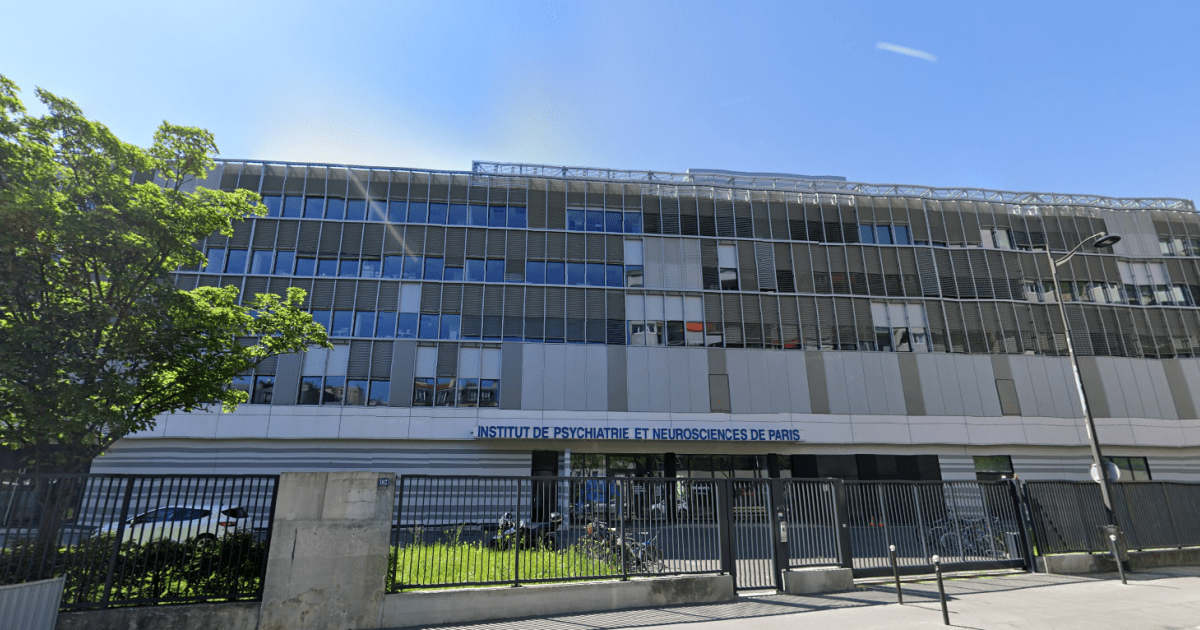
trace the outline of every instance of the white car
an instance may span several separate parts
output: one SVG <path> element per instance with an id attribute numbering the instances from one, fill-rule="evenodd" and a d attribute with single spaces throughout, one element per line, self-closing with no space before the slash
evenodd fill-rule
<path id="1" fill-rule="evenodd" d="M 126 521 L 121 542 L 132 541 L 142 544 L 157 540 L 167 539 L 181 542 L 190 541 L 215 541 L 219 538 L 248 528 L 249 516 L 245 508 L 240 507 L 172 506 L 154 509 L 137 515 Z M 118 532 L 119 523 L 114 523 L 97 531 L 98 535 Z"/>

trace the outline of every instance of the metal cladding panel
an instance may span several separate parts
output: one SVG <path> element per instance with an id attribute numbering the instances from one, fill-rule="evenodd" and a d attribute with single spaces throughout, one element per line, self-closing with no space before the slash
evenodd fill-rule
<path id="1" fill-rule="evenodd" d="M 609 384 L 608 355 L 606 347 L 596 344 L 590 344 L 586 347 L 586 363 L 585 376 L 587 380 L 586 409 L 590 411 L 603 411 L 607 410 Z"/>
<path id="2" fill-rule="evenodd" d="M 1055 375 L 1053 369 L 1048 369 L 1047 360 L 1043 357 L 1031 357 L 1028 362 L 1029 372 L 1034 398 L 1034 404 L 1029 407 L 1034 412 L 1028 415 L 1051 417 L 1060 417 L 1059 412 L 1056 408 L 1054 399 L 1056 391 L 1061 391 L 1052 386 L 1058 384 L 1049 382 Z M 1022 408 L 1027 409 L 1026 405 L 1022 402 Z"/>
<path id="3" fill-rule="evenodd" d="M 659 350 L 658 354 L 665 354 L 668 364 L 669 392 L 669 411 L 677 413 L 686 413 L 691 412 L 691 388 L 689 383 L 690 373 L 688 364 L 689 352 L 688 348 L 668 348 L 664 350 Z"/>
<path id="4" fill-rule="evenodd" d="M 672 411 L 670 367 L 667 352 L 662 348 L 647 348 L 649 400 L 649 411 L 656 412 L 668 412 Z"/>
<path id="5" fill-rule="evenodd" d="M 394 343 L 391 367 L 390 400 L 389 406 L 398 407 L 410 407 L 412 402 L 417 341 L 399 340 Z"/>
<path id="6" fill-rule="evenodd" d="M 303 356 L 299 354 L 288 354 L 279 357 L 276 368 L 276 377 L 272 401 L 272 405 L 296 405 L 299 393 L 300 373 Z"/>
<path id="7" fill-rule="evenodd" d="M 626 376 L 627 410 L 633 412 L 646 412 L 650 411 L 649 359 L 650 348 L 628 347 L 626 351 Z"/>
<path id="8" fill-rule="evenodd" d="M 968 355 L 951 355 L 948 362 L 952 367 L 947 370 L 938 370 L 942 378 L 942 386 L 955 393 L 946 397 L 951 400 L 961 400 L 961 406 L 957 412 L 950 415 L 961 415 L 978 417 L 982 415 L 982 405 L 975 387 L 976 379 L 972 357 Z"/>
<path id="9" fill-rule="evenodd" d="M 850 385 L 847 381 L 849 377 L 846 368 L 846 360 L 841 352 L 823 352 L 822 356 L 825 375 L 829 408 L 829 413 L 843 415 L 852 414 L 852 404 L 849 398 Z M 860 377 L 857 384 L 861 385 L 861 367 L 859 371 Z"/>
<path id="10" fill-rule="evenodd" d="M 543 409 L 550 410 L 565 410 L 566 345 L 543 345 L 544 357 L 543 386 Z"/>
<path id="11" fill-rule="evenodd" d="M 864 377 L 861 397 L 865 399 L 870 414 L 885 415 L 889 413 L 888 400 L 888 394 L 889 384 L 884 376 L 883 361 L 885 357 L 895 357 L 890 353 L 862 353 L 860 357 Z"/>
<path id="12" fill-rule="evenodd" d="M 748 352 L 728 348 L 725 352 L 726 373 L 728 374 L 729 404 L 732 413 L 743 414 L 753 413 L 753 405 L 748 358 Z"/>
<path id="13" fill-rule="evenodd" d="M 807 365 L 804 352 L 783 352 L 783 356 L 787 366 L 787 388 L 789 396 L 789 411 L 793 413 L 812 413 L 809 395 L 809 382 L 807 376 Z"/>
<path id="14" fill-rule="evenodd" d="M 1174 360 L 1163 360 L 1162 365 L 1175 409 L 1179 419 L 1198 419 L 1197 411 L 1191 396 L 1185 371 L 1185 366 L 1194 362 L 1190 360 L 1172 359 Z"/>
<path id="15" fill-rule="evenodd" d="M 1024 355 L 1013 355 L 1009 357 L 1011 372 L 1023 416 L 1040 416 L 1037 397 L 1033 383 L 1033 372 L 1030 368 L 1034 361 L 1035 357 Z"/>
<path id="16" fill-rule="evenodd" d="M 706 413 L 710 411 L 710 403 L 708 387 L 709 366 L 708 361 L 709 352 L 702 348 L 685 348 L 687 362 L 690 403 L 690 412 L 697 413 Z"/>
<path id="17" fill-rule="evenodd" d="M 917 361 L 919 368 L 919 379 L 922 389 L 925 411 L 927 415 L 934 416 L 948 415 L 947 404 L 943 394 L 939 372 L 939 365 L 938 356 L 933 354 L 917 356 Z"/>
<path id="18" fill-rule="evenodd" d="M 627 367 L 627 355 L 625 346 L 605 346 L 607 358 L 607 410 L 612 411 L 624 411 L 628 410 Z"/>
<path id="19" fill-rule="evenodd" d="M 921 386 L 921 373 L 917 356 L 909 353 L 903 353 L 896 356 L 896 366 L 899 372 L 899 382 L 901 387 L 903 415 L 920 416 L 926 415 L 925 399 Z"/>
<path id="20" fill-rule="evenodd" d="M 561 352 L 563 359 L 563 409 L 573 411 L 587 411 L 587 390 L 589 386 L 588 379 L 586 345 L 578 344 L 569 344 L 546 349 L 555 352 Z"/>
<path id="21" fill-rule="evenodd" d="M 544 352 L 545 346 L 541 344 L 526 344 L 522 351 L 522 408 L 528 410 L 540 410 L 546 408 L 543 394 L 543 373 L 545 361 Z"/>
<path id="22" fill-rule="evenodd" d="M 1157 360 L 1140 360 L 1136 367 L 1139 377 L 1139 384 L 1138 391 L 1146 401 L 1143 406 L 1157 414 L 1151 418 L 1178 420 L 1179 416 L 1175 408 L 1162 362 Z"/>
<path id="23" fill-rule="evenodd" d="M 791 396 L 789 390 L 789 374 L 787 358 L 787 354 L 795 354 L 778 351 L 765 351 L 765 362 L 769 392 L 769 400 L 768 413 L 787 413 L 792 411 Z"/>
<path id="24" fill-rule="evenodd" d="M 809 387 L 809 397 L 812 414 L 830 414 L 829 396 L 823 353 L 818 351 L 805 351 L 805 372 Z"/>
<path id="25" fill-rule="evenodd" d="M 770 390 L 766 360 L 766 350 L 734 350 L 734 354 L 745 354 L 749 380 L 751 413 L 758 414 L 769 413 L 771 409 L 770 398 Z"/>
<path id="26" fill-rule="evenodd" d="M 1089 404 L 1094 417 L 1114 417 L 1111 410 L 1108 393 L 1105 388 L 1103 375 L 1101 367 L 1106 357 L 1079 357 L 1080 377 L 1088 394 Z"/>
<path id="27" fill-rule="evenodd" d="M 65 581 L 65 577 L 56 578 L 18 584 L 0 586 L 0 628 L 15 630 L 55 630 Z"/>
<path id="28" fill-rule="evenodd" d="M 521 409 L 523 398 L 523 351 L 526 344 L 516 343 L 502 343 L 501 350 L 500 399 L 499 404 L 502 409 Z"/>
<path id="29" fill-rule="evenodd" d="M 992 367 L 992 362 L 990 356 L 971 356 L 976 378 L 974 388 L 978 395 L 982 406 L 980 415 L 987 417 L 998 417 L 1002 415 L 1001 407 L 998 393 L 995 386 L 995 377 Z"/>

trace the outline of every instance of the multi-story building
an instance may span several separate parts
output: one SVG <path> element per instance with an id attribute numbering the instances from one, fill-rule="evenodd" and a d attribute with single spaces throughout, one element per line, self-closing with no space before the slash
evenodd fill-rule
<path id="1" fill-rule="evenodd" d="M 300 286 L 308 292 L 307 308 L 328 328 L 336 348 L 269 360 L 234 384 L 250 391 L 251 402 L 233 411 L 165 415 L 154 430 L 125 438 L 94 464 L 94 471 L 193 472 L 370 469 L 405 473 L 512 474 L 596 473 L 680 476 L 834 476 L 863 479 L 1086 478 L 1091 459 L 1057 303 L 1063 300 L 1103 445 L 1129 479 L 1200 479 L 1200 219 L 1190 201 L 857 184 L 838 178 L 708 171 L 671 174 L 476 162 L 469 173 L 226 160 L 206 185 L 260 191 L 268 212 L 202 244 L 208 265 L 176 274 L 180 287 L 235 284 L 245 296 Z M 1051 282 L 1050 257 L 1061 258 L 1081 242 L 1083 246 Z M 1095 250 L 1089 237 L 1103 231 L 1122 236 L 1114 246 Z"/>

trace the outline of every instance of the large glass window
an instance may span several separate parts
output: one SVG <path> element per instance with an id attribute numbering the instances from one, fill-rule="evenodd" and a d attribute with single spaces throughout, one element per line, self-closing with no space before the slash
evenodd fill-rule
<path id="1" fill-rule="evenodd" d="M 448 216 L 447 223 L 450 225 L 466 225 L 468 221 L 468 208 L 466 204 L 449 204 L 448 211 Z"/>
<path id="2" fill-rule="evenodd" d="M 262 202 L 267 211 L 266 217 L 280 217 L 282 213 L 282 200 L 281 196 L 267 195 L 262 196 Z"/>
<path id="3" fill-rule="evenodd" d="M 435 393 L 434 406 L 453 406 L 455 401 L 455 394 L 456 390 L 454 378 L 441 377 L 436 379 L 436 388 Z"/>
<path id="4" fill-rule="evenodd" d="M 443 258 L 435 257 L 427 257 L 424 261 L 424 279 L 429 280 L 441 280 L 444 260 Z"/>
<path id="5" fill-rule="evenodd" d="M 377 337 L 390 338 L 395 336 L 397 321 L 397 313 L 388 311 L 382 311 L 377 313 L 377 319 L 375 335 Z"/>
<path id="6" fill-rule="evenodd" d="M 437 339 L 439 334 L 438 325 L 438 315 L 434 314 L 420 314 L 420 323 L 419 338 L 424 339 Z"/>
<path id="7" fill-rule="evenodd" d="M 255 250 L 252 255 L 250 273 L 264 275 L 270 274 L 273 260 L 273 252 L 269 250 Z"/>
<path id="8" fill-rule="evenodd" d="M 488 226 L 488 207 L 481 205 L 471 205 L 469 208 L 469 224 L 473 226 Z"/>
<path id="9" fill-rule="evenodd" d="M 355 379 L 347 382 L 345 394 L 345 405 L 365 405 L 367 397 L 368 381 L 364 379 L 360 380 Z"/>
<path id="10" fill-rule="evenodd" d="M 545 284 L 546 263 L 542 261 L 526 261 L 526 282 L 530 284 Z"/>
<path id="11" fill-rule="evenodd" d="M 620 233 L 623 231 L 623 217 L 621 212 L 610 212 L 605 212 L 605 232 Z"/>
<path id="12" fill-rule="evenodd" d="M 251 394 L 251 404 L 271 404 L 273 399 L 273 389 L 275 380 L 275 376 L 256 376 L 254 384 L 254 388 Z"/>
<path id="13" fill-rule="evenodd" d="M 244 249 L 231 249 L 227 251 L 226 273 L 233 273 L 240 274 L 245 273 L 246 269 L 248 255 L 248 251 Z"/>
<path id="14" fill-rule="evenodd" d="M 338 261 L 335 259 L 319 259 L 317 267 L 317 276 L 332 277 L 337 276 L 338 266 Z"/>
<path id="15" fill-rule="evenodd" d="M 207 252 L 207 263 L 204 270 L 213 273 L 221 273 L 224 267 L 225 249 L 217 248 L 210 248 Z"/>
<path id="16" fill-rule="evenodd" d="M 504 227 L 506 224 L 506 209 L 502 206 L 491 206 L 489 209 L 489 216 L 488 225 L 491 227 Z"/>
<path id="17" fill-rule="evenodd" d="M 345 310 L 333 311 L 333 324 L 330 332 L 331 336 L 347 337 L 351 335 L 353 319 L 353 311 Z"/>
<path id="18" fill-rule="evenodd" d="M 361 263 L 361 269 L 360 276 L 366 278 L 379 278 L 380 276 L 381 261 L 377 260 L 363 260 Z"/>
<path id="19" fill-rule="evenodd" d="M 1120 481 L 1148 481 L 1152 480 L 1149 469 L 1147 458 L 1143 457 L 1121 457 L 1107 456 L 1105 459 L 1115 464 L 1119 470 L 1121 475 Z"/>
<path id="20" fill-rule="evenodd" d="M 428 219 L 428 204 L 425 202 L 408 202 L 408 222 L 413 223 L 425 223 Z"/>
<path id="21" fill-rule="evenodd" d="M 293 268 L 295 253 L 290 251 L 281 251 L 275 253 L 275 261 L 273 273 L 276 275 L 290 275 Z"/>
<path id="22" fill-rule="evenodd" d="M 900 245 L 912 245 L 913 241 L 911 235 L 910 227 L 903 225 L 895 225 L 893 228 L 895 240 L 895 244 Z"/>
<path id="23" fill-rule="evenodd" d="M 584 263 L 567 263 L 567 284 L 574 286 L 581 286 L 585 284 L 585 267 Z"/>
<path id="24" fill-rule="evenodd" d="M 375 312 L 371 311 L 359 311 L 355 313 L 355 320 L 353 337 L 373 337 L 375 328 Z"/>
<path id="25" fill-rule="evenodd" d="M 301 381 L 298 402 L 301 405 L 314 405 L 319 404 L 320 400 L 321 385 L 322 381 L 321 377 L 303 377 Z"/>
<path id="26" fill-rule="evenodd" d="M 642 233 L 642 217 L 640 212 L 628 212 L 624 214 L 624 233 Z"/>
<path id="27" fill-rule="evenodd" d="M 383 270 L 382 275 L 386 278 L 402 278 L 403 256 L 385 256 L 383 263 Z"/>
<path id="28" fill-rule="evenodd" d="M 439 338 L 447 340 L 458 340 L 460 337 L 461 323 L 461 316 L 457 314 L 442 314 L 440 318 L 440 325 Z"/>
<path id="29" fill-rule="evenodd" d="M 419 318 L 418 313 L 399 313 L 396 331 L 396 338 L 402 338 L 412 339 L 417 337 Z"/>
<path id="30" fill-rule="evenodd" d="M 466 259 L 466 280 L 470 282 L 484 282 L 486 277 L 485 267 L 486 265 L 484 260 L 476 259 Z"/>
<path id="31" fill-rule="evenodd" d="M 585 271 L 586 276 L 585 281 L 588 286 L 605 286 L 605 265 L 598 263 L 587 263 Z"/>
<path id="32" fill-rule="evenodd" d="M 370 383 L 370 389 L 368 401 L 368 406 L 386 406 L 389 404 L 390 392 L 390 381 L 386 380 L 372 380 Z"/>
<path id="33" fill-rule="evenodd" d="M 974 463 L 977 481 L 996 481 L 1013 478 L 1013 467 L 1011 457 L 1004 455 L 993 455 L 989 456 L 974 456 Z"/>
<path id="34" fill-rule="evenodd" d="M 339 264 L 339 270 L 338 275 L 342 277 L 357 277 L 359 274 L 359 262 L 356 258 L 355 260 L 341 260 Z"/>
<path id="35" fill-rule="evenodd" d="M 301 257 L 296 260 L 295 276 L 311 276 L 315 275 L 316 267 L 316 259 L 309 257 Z"/>
<path id="36" fill-rule="evenodd" d="M 546 283 L 553 285 L 561 285 L 565 284 L 565 263 L 559 262 L 546 262 Z"/>
<path id="37" fill-rule="evenodd" d="M 447 219 L 448 209 L 448 204 L 444 203 L 429 203 L 429 217 L 428 222 L 434 224 L 445 224 Z"/>
<path id="38" fill-rule="evenodd" d="M 282 216 L 288 218 L 300 218 L 303 214 L 303 198 L 299 196 L 288 196 L 284 198 L 283 212 Z"/>
<path id="39" fill-rule="evenodd" d="M 322 391 L 322 404 L 341 405 L 344 401 L 345 377 L 337 376 L 326 376 Z"/>
<path id="40" fill-rule="evenodd" d="M 346 212 L 345 219 L 355 221 L 363 221 L 366 217 L 366 200 L 362 199 L 351 199 L 346 202 Z"/>
<path id="41" fill-rule="evenodd" d="M 331 328 L 331 312 L 326 310 L 312 312 L 312 318 L 314 322 L 320 324 L 328 332 Z"/>
<path id="42" fill-rule="evenodd" d="M 884 245 L 888 245 L 892 244 L 892 234 L 891 227 L 886 225 L 878 225 L 876 228 L 876 243 Z"/>
<path id="43" fill-rule="evenodd" d="M 499 381 L 495 379 L 480 379 L 479 407 L 497 407 L 499 404 Z"/>
<path id="44" fill-rule="evenodd" d="M 604 211 L 588 210 L 585 213 L 586 230 L 592 232 L 603 232 L 605 224 L 604 215 Z"/>
<path id="45" fill-rule="evenodd" d="M 304 218 L 317 219 L 325 218 L 325 199 L 322 197 L 309 197 L 304 200 L 304 210 L 303 214 Z"/>
<path id="46" fill-rule="evenodd" d="M 368 212 L 367 221 L 383 222 L 386 218 L 386 206 L 385 202 L 378 200 L 368 200 Z"/>
<path id="47" fill-rule="evenodd" d="M 507 225 L 511 228 L 528 228 L 526 207 L 518 206 L 509 206 L 507 209 Z"/>
<path id="48" fill-rule="evenodd" d="M 567 210 L 567 229 L 574 231 L 586 231 L 585 211 L 581 210 Z"/>
<path id="49" fill-rule="evenodd" d="M 327 198 L 326 218 L 331 219 L 342 220 L 346 218 L 346 200 L 341 198 Z"/>
<path id="50" fill-rule="evenodd" d="M 433 405 L 433 396 L 435 385 L 435 378 L 415 378 L 414 383 L 412 406 L 417 407 L 428 407 Z"/>
<path id="51" fill-rule="evenodd" d="M 624 286 L 624 269 L 622 265 L 616 264 L 606 265 L 606 285 L 610 287 L 620 287 Z"/>
<path id="52" fill-rule="evenodd" d="M 859 224 L 859 239 L 861 243 L 872 244 L 876 243 L 874 226 L 869 224 Z"/>
<path id="53" fill-rule="evenodd" d="M 504 261 L 502 260 L 490 259 L 486 261 L 486 281 L 497 283 L 504 282 Z"/>
<path id="54" fill-rule="evenodd" d="M 449 281 L 462 281 L 464 278 L 464 269 L 461 267 L 448 266 L 444 268 L 444 280 Z"/>
<path id="55" fill-rule="evenodd" d="M 406 201 L 398 201 L 394 200 L 389 202 L 388 211 L 388 221 L 394 223 L 402 223 L 406 221 L 408 216 L 408 205 Z"/>
<path id="56" fill-rule="evenodd" d="M 402 275 L 402 279 L 420 279 L 422 276 L 422 262 L 420 257 L 412 256 L 405 256 L 404 261 Z"/>

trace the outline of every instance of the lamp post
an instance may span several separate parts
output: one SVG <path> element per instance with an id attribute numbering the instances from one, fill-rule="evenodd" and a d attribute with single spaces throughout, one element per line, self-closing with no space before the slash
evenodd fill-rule
<path id="1" fill-rule="evenodd" d="M 1067 348 L 1082 409 L 1084 413 L 1093 462 L 1093 467 L 1098 474 L 1106 520 L 1110 528 L 1109 534 L 1115 533 L 1117 524 L 1113 507 L 1111 482 L 1102 455 L 1093 417 L 1084 385 L 1082 380 L 1078 361 L 1072 344 L 1070 327 L 1056 268 L 1068 261 L 1087 243 L 1095 239 L 1094 247 L 1108 247 L 1119 241 L 1121 236 L 1100 232 L 1083 240 L 1064 256 L 1058 259 L 1053 258 L 1047 245 L 1046 253 L 1050 268 L 1054 289 L 1058 294 L 1058 303 L 1065 334 Z M 1114 560 L 1119 563 L 1121 558 L 1115 556 Z"/>

